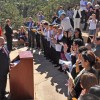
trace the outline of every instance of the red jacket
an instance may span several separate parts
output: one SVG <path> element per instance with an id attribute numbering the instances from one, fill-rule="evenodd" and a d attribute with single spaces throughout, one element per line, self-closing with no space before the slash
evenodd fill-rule
<path id="1" fill-rule="evenodd" d="M 0 26 L 0 37 L 2 34 L 2 28 Z"/>

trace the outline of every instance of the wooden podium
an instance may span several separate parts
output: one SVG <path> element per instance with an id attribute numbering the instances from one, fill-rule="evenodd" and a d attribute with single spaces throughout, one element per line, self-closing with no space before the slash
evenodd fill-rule
<path id="1" fill-rule="evenodd" d="M 11 68 L 10 73 L 10 86 L 11 100 L 31 100 L 29 99 L 33 100 L 34 98 L 34 88 L 33 73 L 33 56 L 31 52 L 29 51 L 22 51 L 24 52 L 20 52 L 19 55 L 20 61 L 15 67 Z"/>

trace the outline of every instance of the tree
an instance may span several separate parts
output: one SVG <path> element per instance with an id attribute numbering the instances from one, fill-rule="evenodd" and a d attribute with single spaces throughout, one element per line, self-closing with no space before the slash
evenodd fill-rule
<path id="1" fill-rule="evenodd" d="M 3 23 L 5 22 L 2 22 L 3 21 L 8 18 L 10 18 L 15 26 L 14 28 L 18 28 L 19 26 L 23 24 L 23 19 L 29 17 L 29 16 L 33 17 L 33 18 L 36 22 L 37 18 L 36 16 L 39 11 L 43 11 L 44 15 L 45 15 L 46 19 L 50 21 L 52 14 L 57 11 L 59 5 L 62 5 L 66 11 L 67 7 L 72 5 L 72 8 L 77 2 L 78 4 L 80 0 L 61 0 L 63 1 L 59 0 L 0 0 L 0 16 L 1 22 Z"/>

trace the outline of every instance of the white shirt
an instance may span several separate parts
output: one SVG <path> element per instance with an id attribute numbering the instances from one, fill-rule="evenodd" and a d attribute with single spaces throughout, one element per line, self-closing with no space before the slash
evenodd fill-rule
<path id="1" fill-rule="evenodd" d="M 89 25 L 90 23 L 89 29 L 92 30 L 96 29 L 97 21 L 96 19 L 96 24 L 94 20 L 89 20 Z"/>
<path id="2" fill-rule="evenodd" d="M 72 29 L 72 28 L 69 17 L 65 17 L 61 22 L 61 26 L 63 29 L 63 31 L 67 31 L 68 29 Z"/>
<path id="3" fill-rule="evenodd" d="M 63 36 L 63 34 L 58 35 L 60 36 L 57 35 L 56 34 L 54 38 L 57 40 L 61 40 Z"/>
<path id="4" fill-rule="evenodd" d="M 86 10 L 86 1 L 81 0 L 80 3 L 80 7 L 81 11 Z"/>

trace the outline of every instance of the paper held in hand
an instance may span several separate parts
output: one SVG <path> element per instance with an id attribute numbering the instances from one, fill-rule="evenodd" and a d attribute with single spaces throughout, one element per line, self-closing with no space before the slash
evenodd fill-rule
<path id="1" fill-rule="evenodd" d="M 72 80 L 74 84 L 74 80 L 70 72 L 67 71 L 67 74 L 70 79 L 72 79 Z"/>

